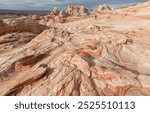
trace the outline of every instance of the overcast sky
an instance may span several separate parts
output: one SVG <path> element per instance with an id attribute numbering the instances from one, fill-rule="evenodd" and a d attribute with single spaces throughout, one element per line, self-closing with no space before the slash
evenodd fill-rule
<path id="1" fill-rule="evenodd" d="M 119 4 L 121 3 L 125 4 L 135 2 L 139 2 L 144 0 L 0 0 L 0 9 L 16 9 L 20 10 L 24 9 L 29 10 L 50 10 L 52 7 L 57 6 L 61 8 L 63 8 L 67 6 L 68 5 L 82 5 L 86 6 L 90 8 L 93 8 L 97 6 L 102 3 L 102 4 L 106 3 L 109 4 L 114 5 L 114 6 Z"/>

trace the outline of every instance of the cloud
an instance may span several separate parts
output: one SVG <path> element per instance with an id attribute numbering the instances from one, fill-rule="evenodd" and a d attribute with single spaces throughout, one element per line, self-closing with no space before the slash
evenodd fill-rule
<path id="1" fill-rule="evenodd" d="M 36 10 L 40 9 L 44 8 L 42 9 L 47 9 L 49 5 L 50 6 L 51 5 L 49 0 L 0 0 L 0 9 L 30 9 L 28 10 L 32 9 L 36 9 Z"/>
<path id="2" fill-rule="evenodd" d="M 13 9 L 24 10 L 22 9 L 29 10 L 49 10 L 53 8 L 55 6 L 60 7 L 58 8 L 63 8 L 63 9 L 68 5 L 83 5 L 89 8 L 92 8 L 98 6 L 99 4 L 103 4 L 105 3 L 111 5 L 109 4 L 113 5 L 112 4 L 114 5 L 123 4 L 136 2 L 140 2 L 142 0 L 0 0 L 0 9 Z"/>

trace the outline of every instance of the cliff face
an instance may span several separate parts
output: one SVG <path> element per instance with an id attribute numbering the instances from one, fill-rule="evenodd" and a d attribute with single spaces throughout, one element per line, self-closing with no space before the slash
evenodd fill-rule
<path id="1" fill-rule="evenodd" d="M 147 11 L 150 9 L 149 2 L 127 8 L 114 10 L 105 5 L 101 6 L 95 11 L 91 13 L 84 7 L 78 7 L 68 6 L 68 11 L 59 11 L 56 7 L 48 16 L 39 16 L 37 15 L 25 17 L 21 17 L 10 19 L 6 19 L 0 20 L 0 79 L 0 95 L 59 95 L 89 95 L 87 96 L 96 95 L 150 95 L 150 28 L 150 12 Z M 139 11 L 146 11 L 144 15 Z M 148 7 L 141 7 L 146 5 Z M 137 9 L 136 12 L 132 10 Z"/>

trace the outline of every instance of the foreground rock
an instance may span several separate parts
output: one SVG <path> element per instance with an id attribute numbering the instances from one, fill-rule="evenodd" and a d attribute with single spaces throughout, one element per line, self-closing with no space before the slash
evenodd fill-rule
<path id="1" fill-rule="evenodd" d="M 50 25 L 50 27 L 37 35 L 29 41 L 24 46 L 20 46 L 6 52 L 0 54 L 0 95 L 49 95 L 53 96 L 55 95 L 59 96 L 66 95 L 70 96 L 79 95 L 89 96 L 117 95 L 150 95 L 150 47 L 150 38 L 149 40 L 150 32 L 150 21 L 144 17 L 132 15 L 124 15 L 119 8 L 118 14 L 100 13 L 96 14 L 97 18 L 92 18 L 96 15 L 92 14 L 89 16 L 83 16 L 76 18 L 72 22 L 64 23 L 56 22 Z M 71 15 L 76 13 L 73 11 L 86 12 L 84 7 L 75 9 L 77 8 L 70 6 L 67 13 L 71 16 L 64 17 L 65 13 L 61 11 L 57 14 L 63 18 L 73 19 Z M 9 42 L 4 34 L 0 39 L 1 44 L 5 40 L 8 44 Z M 18 29 L 17 27 L 13 25 L 14 29 Z M 2 21 L 1 25 L 6 22 Z M 23 29 L 20 33 L 24 33 Z M 16 32 L 15 30 L 10 32 Z"/>

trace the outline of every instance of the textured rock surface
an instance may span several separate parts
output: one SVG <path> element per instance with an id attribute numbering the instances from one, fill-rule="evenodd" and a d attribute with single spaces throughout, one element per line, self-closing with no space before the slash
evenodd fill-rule
<path id="1" fill-rule="evenodd" d="M 8 19 L 0 20 L 0 35 L 2 35 L 9 32 L 14 32 L 19 31 L 23 32 L 24 31 L 31 32 L 39 34 L 40 33 L 47 28 L 45 27 L 47 26 L 41 25 L 33 20 L 32 19 L 28 19 L 28 18 L 23 17 L 21 18 Z"/>
<path id="2" fill-rule="evenodd" d="M 89 14 L 89 12 L 87 8 L 83 6 L 78 7 L 72 6 L 68 6 L 67 10 L 68 14 L 76 16 L 85 16 Z"/>
<path id="3" fill-rule="evenodd" d="M 98 11 L 111 11 L 112 9 L 112 8 L 105 4 L 104 5 L 100 5 L 97 10 Z"/>
<path id="4" fill-rule="evenodd" d="M 40 20 L 42 18 L 38 15 L 32 15 L 32 19 L 35 20 Z"/>
<path id="5" fill-rule="evenodd" d="M 67 13 L 72 16 L 56 18 L 60 19 L 65 18 L 65 23 L 58 22 L 50 16 L 46 21 L 41 22 L 44 26 L 33 20 L 24 19 L 20 21 L 20 18 L 16 19 L 2 20 L 0 22 L 0 74 L 0 95 L 77 95 L 100 95 L 98 96 L 107 95 L 150 95 L 150 28 L 150 21 L 148 18 L 150 13 L 143 16 L 138 11 L 133 13 L 132 11 L 136 6 L 122 9 L 116 9 L 116 13 L 92 13 L 88 16 L 75 17 L 71 15 L 75 10 L 77 14 L 80 9 L 72 6 L 68 6 Z M 53 12 L 58 15 L 58 10 L 54 8 Z M 53 22 L 49 23 L 48 19 L 53 19 Z M 82 7 L 82 12 L 86 11 L 84 7 Z M 149 2 L 147 2 L 142 5 L 149 4 Z M 147 5 L 146 9 L 142 8 L 144 10 L 148 9 Z M 137 8 L 139 8 L 138 4 Z"/>
<path id="6" fill-rule="evenodd" d="M 65 11 L 61 10 L 59 14 L 59 17 L 64 18 L 68 16 L 69 16 Z"/>

